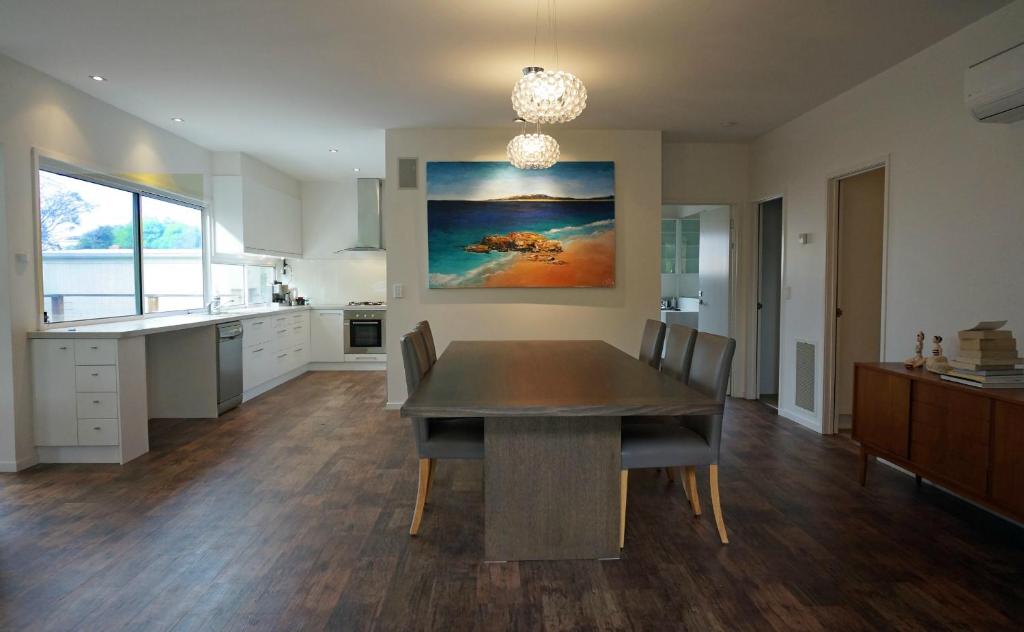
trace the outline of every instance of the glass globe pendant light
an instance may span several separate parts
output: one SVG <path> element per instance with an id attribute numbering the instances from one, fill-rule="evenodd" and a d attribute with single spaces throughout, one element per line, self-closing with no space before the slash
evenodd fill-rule
<path id="1" fill-rule="evenodd" d="M 556 124 L 569 122 L 579 116 L 586 107 L 587 91 L 581 80 L 571 73 L 559 70 L 547 71 L 540 67 L 532 66 L 523 69 L 523 76 L 515 84 L 512 95 L 512 103 L 517 114 L 529 123 Z"/>
<path id="2" fill-rule="evenodd" d="M 535 64 L 522 69 L 523 75 L 514 86 L 512 96 L 513 106 L 518 116 L 531 123 L 548 124 L 559 124 L 571 121 L 580 115 L 586 107 L 587 99 L 587 91 L 582 81 L 572 73 L 561 70 L 547 70 Z M 555 64 L 558 65 L 557 21 L 555 0 L 548 0 L 548 23 L 552 39 Z M 536 59 L 537 41 L 540 28 L 540 1 L 538 0 L 534 44 L 534 59 Z"/>
<path id="3" fill-rule="evenodd" d="M 507 145 L 507 155 L 510 163 L 516 168 L 531 170 L 547 169 L 557 163 L 560 155 L 560 149 L 556 139 L 546 134 L 540 133 L 539 125 L 534 133 L 526 133 L 524 122 L 522 133 L 514 137 Z"/>

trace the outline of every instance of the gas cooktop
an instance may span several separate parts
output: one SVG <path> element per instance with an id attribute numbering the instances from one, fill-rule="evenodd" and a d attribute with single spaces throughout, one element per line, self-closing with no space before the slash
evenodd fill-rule
<path id="1" fill-rule="evenodd" d="M 347 304 L 350 306 L 383 306 L 386 304 L 381 301 L 351 301 Z"/>

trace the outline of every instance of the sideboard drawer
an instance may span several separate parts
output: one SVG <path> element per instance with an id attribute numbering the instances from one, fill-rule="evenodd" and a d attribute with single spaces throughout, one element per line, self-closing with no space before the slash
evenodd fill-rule
<path id="1" fill-rule="evenodd" d="M 934 474 L 936 478 L 952 482 L 980 495 L 987 493 L 987 476 L 989 463 L 991 402 L 987 398 L 952 389 L 946 389 L 919 382 L 915 384 L 912 408 L 910 460 Z"/>
<path id="2" fill-rule="evenodd" d="M 1014 405 L 1003 402 L 996 402 L 994 414 L 992 478 L 991 483 L 991 497 L 994 503 L 1020 516 L 1024 516 L 1024 406 Z"/>
<path id="3" fill-rule="evenodd" d="M 857 366 L 855 370 L 855 388 L 853 418 L 853 435 L 858 441 L 901 457 L 907 457 L 909 437 L 911 380 L 879 371 Z"/>

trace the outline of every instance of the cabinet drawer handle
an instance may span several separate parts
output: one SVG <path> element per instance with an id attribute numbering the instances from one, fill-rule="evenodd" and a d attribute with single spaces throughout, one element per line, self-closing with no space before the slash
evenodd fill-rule
<path id="1" fill-rule="evenodd" d="M 99 431 L 101 430 L 101 427 L 96 426 L 98 427 L 93 427 L 94 430 Z"/>
<path id="2" fill-rule="evenodd" d="M 289 354 L 285 353 L 277 356 L 279 360 L 280 359 L 285 357 Z"/>
<path id="3" fill-rule="evenodd" d="M 59 350 L 66 350 L 69 348 L 66 346 L 63 346 L 59 347 Z"/>
<path id="4" fill-rule="evenodd" d="M 95 373 L 91 373 L 91 376 L 96 377 L 98 377 L 99 374 L 94 372 Z"/>
<path id="5" fill-rule="evenodd" d="M 258 353 L 264 351 L 264 348 L 254 349 L 253 353 Z"/>
<path id="6" fill-rule="evenodd" d="M 100 348 L 97 346 L 90 346 L 90 349 L 93 350 L 97 350 Z"/>
<path id="7" fill-rule="evenodd" d="M 262 325 L 266 322 L 264 321 L 257 321 L 252 324 L 254 325 Z"/>
<path id="8" fill-rule="evenodd" d="M 93 400 L 92 404 L 97 404 L 97 405 L 101 403 L 100 400 Z"/>

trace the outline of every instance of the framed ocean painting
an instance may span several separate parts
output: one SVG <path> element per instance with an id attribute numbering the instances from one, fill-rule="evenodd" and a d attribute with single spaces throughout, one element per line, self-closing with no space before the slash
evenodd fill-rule
<path id="1" fill-rule="evenodd" d="M 520 170 L 505 162 L 428 162 L 426 166 L 427 196 L 428 278 L 429 288 L 469 288 L 614 287 L 615 281 L 615 211 L 614 162 L 561 162 L 545 170 Z"/>

